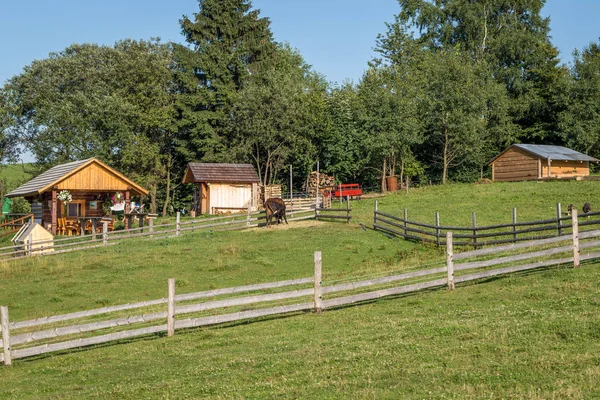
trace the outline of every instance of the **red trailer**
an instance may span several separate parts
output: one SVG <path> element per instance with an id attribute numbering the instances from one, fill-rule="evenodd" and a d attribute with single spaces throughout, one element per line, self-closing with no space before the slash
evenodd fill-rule
<path id="1" fill-rule="evenodd" d="M 332 197 L 340 197 L 344 198 L 348 196 L 352 199 L 358 198 L 359 200 L 362 196 L 363 192 L 358 183 L 354 183 L 352 184 L 341 184 L 336 186 L 330 190 L 328 194 Z"/>

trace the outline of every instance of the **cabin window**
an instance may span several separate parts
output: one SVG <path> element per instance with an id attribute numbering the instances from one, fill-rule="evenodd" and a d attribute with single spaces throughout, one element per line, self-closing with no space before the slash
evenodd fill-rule
<path id="1" fill-rule="evenodd" d="M 80 200 L 76 200 L 69 203 L 68 202 L 67 209 L 67 217 L 75 217 L 84 216 L 85 206 L 84 208 L 85 201 Z"/>
<path id="2" fill-rule="evenodd" d="M 74 203 L 69 203 L 68 206 L 68 217 L 78 217 L 80 214 L 80 204 Z"/>

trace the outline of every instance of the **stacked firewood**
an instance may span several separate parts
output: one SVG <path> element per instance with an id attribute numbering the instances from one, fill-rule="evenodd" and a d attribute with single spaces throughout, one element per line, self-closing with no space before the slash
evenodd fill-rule
<path id="1" fill-rule="evenodd" d="M 281 185 L 268 185 L 263 187 L 262 186 L 263 192 L 263 199 L 276 198 L 281 198 L 282 196 L 282 189 Z"/>
<path id="2" fill-rule="evenodd" d="M 318 185 L 320 194 L 327 189 L 331 189 L 335 186 L 334 177 L 326 175 L 327 174 L 319 173 L 319 175 L 316 171 L 312 172 L 308 178 L 307 185 L 307 191 L 310 196 L 316 195 L 317 181 L 317 176 L 318 174 L 319 183 Z"/>

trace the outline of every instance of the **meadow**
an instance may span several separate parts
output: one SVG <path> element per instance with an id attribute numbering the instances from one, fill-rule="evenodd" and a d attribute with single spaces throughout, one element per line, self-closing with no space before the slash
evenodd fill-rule
<path id="1" fill-rule="evenodd" d="M 434 290 L 376 301 L 317 314 L 303 313 L 202 329 L 178 331 L 174 338 L 156 336 L 17 361 L 11 368 L 0 368 L 0 394 L 6 398 L 368 398 L 599 398 L 600 364 L 600 296 L 597 287 L 600 277 L 598 264 L 589 263 L 577 270 L 560 267 L 484 280 L 476 284 L 458 285 L 456 291 Z M 0 304 L 9 306 L 14 321 L 166 296 L 167 278 L 177 278 L 177 293 L 312 276 L 314 250 L 323 251 L 324 283 L 418 268 L 443 262 L 442 249 L 390 238 L 371 230 L 373 200 L 352 201 L 353 220 L 352 224 L 305 221 L 271 229 L 187 234 L 179 238 L 125 241 L 114 247 L 6 263 L 0 266 Z M 472 210 L 477 212 L 480 225 L 510 221 L 512 207 L 518 207 L 520 221 L 554 217 L 556 202 L 579 205 L 588 200 L 594 209 L 597 190 L 594 182 L 530 182 L 477 185 L 460 184 L 419 188 L 377 199 L 380 210 L 398 215 L 407 207 L 411 218 L 429 222 L 439 210 L 443 223 L 470 225 Z"/>
<path id="2" fill-rule="evenodd" d="M 32 175 L 29 171 L 31 169 L 32 165 L 28 163 L 24 163 L 20 164 L 8 164 L 0 166 L 0 180 L 3 180 L 8 190 L 14 189 L 19 185 L 24 183 L 28 180 L 31 179 Z"/>

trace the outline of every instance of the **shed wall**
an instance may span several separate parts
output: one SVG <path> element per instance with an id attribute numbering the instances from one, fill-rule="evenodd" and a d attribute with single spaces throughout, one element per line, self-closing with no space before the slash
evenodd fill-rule
<path id="1" fill-rule="evenodd" d="M 589 161 L 556 161 L 552 160 L 550 170 L 550 176 L 559 178 L 564 177 L 564 178 L 582 176 L 589 176 L 590 173 L 589 168 Z M 548 177 L 548 169 L 547 160 L 542 160 L 542 177 Z"/>
<path id="2" fill-rule="evenodd" d="M 233 212 L 247 210 L 248 206 L 252 204 L 252 184 L 233 184 L 211 183 L 209 187 L 210 195 L 209 194 L 210 208 L 210 213 L 214 214 L 222 212 Z"/>
<path id="3" fill-rule="evenodd" d="M 515 148 L 511 148 L 499 157 L 493 162 L 493 181 L 514 181 L 533 180 L 538 179 L 538 175 L 539 163 L 537 158 L 527 153 Z"/>

